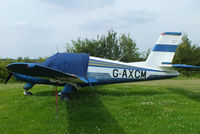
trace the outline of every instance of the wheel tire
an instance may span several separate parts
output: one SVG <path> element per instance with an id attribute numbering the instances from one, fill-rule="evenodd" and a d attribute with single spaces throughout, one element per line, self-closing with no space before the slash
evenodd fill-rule
<path id="1" fill-rule="evenodd" d="M 32 96 L 33 94 L 31 92 L 27 91 L 28 92 L 24 91 L 24 95 L 27 96 Z"/>

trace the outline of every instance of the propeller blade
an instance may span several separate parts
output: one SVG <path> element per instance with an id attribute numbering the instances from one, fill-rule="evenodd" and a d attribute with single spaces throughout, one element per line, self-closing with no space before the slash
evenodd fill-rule
<path id="1" fill-rule="evenodd" d="M 13 74 L 11 73 L 10 73 L 7 78 L 5 82 L 6 85 L 8 81 L 9 81 Z"/>

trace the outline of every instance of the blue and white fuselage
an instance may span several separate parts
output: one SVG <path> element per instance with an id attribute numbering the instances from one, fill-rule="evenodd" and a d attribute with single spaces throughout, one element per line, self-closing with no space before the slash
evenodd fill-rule
<path id="1" fill-rule="evenodd" d="M 105 59 L 94 57 L 90 57 L 89 61 L 87 77 L 90 82 L 94 84 L 104 84 L 113 83 L 128 82 L 141 81 L 148 80 L 152 80 L 168 78 L 175 77 L 179 75 L 179 74 L 176 70 L 168 68 L 156 67 L 157 68 L 147 67 L 144 62 L 126 63 L 122 62 Z"/>

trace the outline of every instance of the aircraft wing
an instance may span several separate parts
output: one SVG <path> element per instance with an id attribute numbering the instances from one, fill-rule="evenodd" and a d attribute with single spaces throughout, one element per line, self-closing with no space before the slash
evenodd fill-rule
<path id="1" fill-rule="evenodd" d="M 87 80 L 85 78 L 77 76 L 76 75 L 63 72 L 53 69 L 49 67 L 47 67 L 41 64 L 33 63 L 12 63 L 7 66 L 7 69 L 11 71 L 12 72 L 21 74 L 30 76 L 37 77 L 47 78 L 53 82 L 57 82 L 64 83 L 66 82 L 71 83 L 87 83 Z"/>

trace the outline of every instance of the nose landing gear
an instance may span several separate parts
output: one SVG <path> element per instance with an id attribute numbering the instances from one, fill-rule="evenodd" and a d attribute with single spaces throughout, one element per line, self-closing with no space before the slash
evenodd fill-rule
<path id="1" fill-rule="evenodd" d="M 32 88 L 34 85 L 33 83 L 26 83 L 24 86 L 24 91 L 25 89 L 24 94 L 26 96 L 30 96 L 34 94 L 29 91 L 28 90 Z"/>

